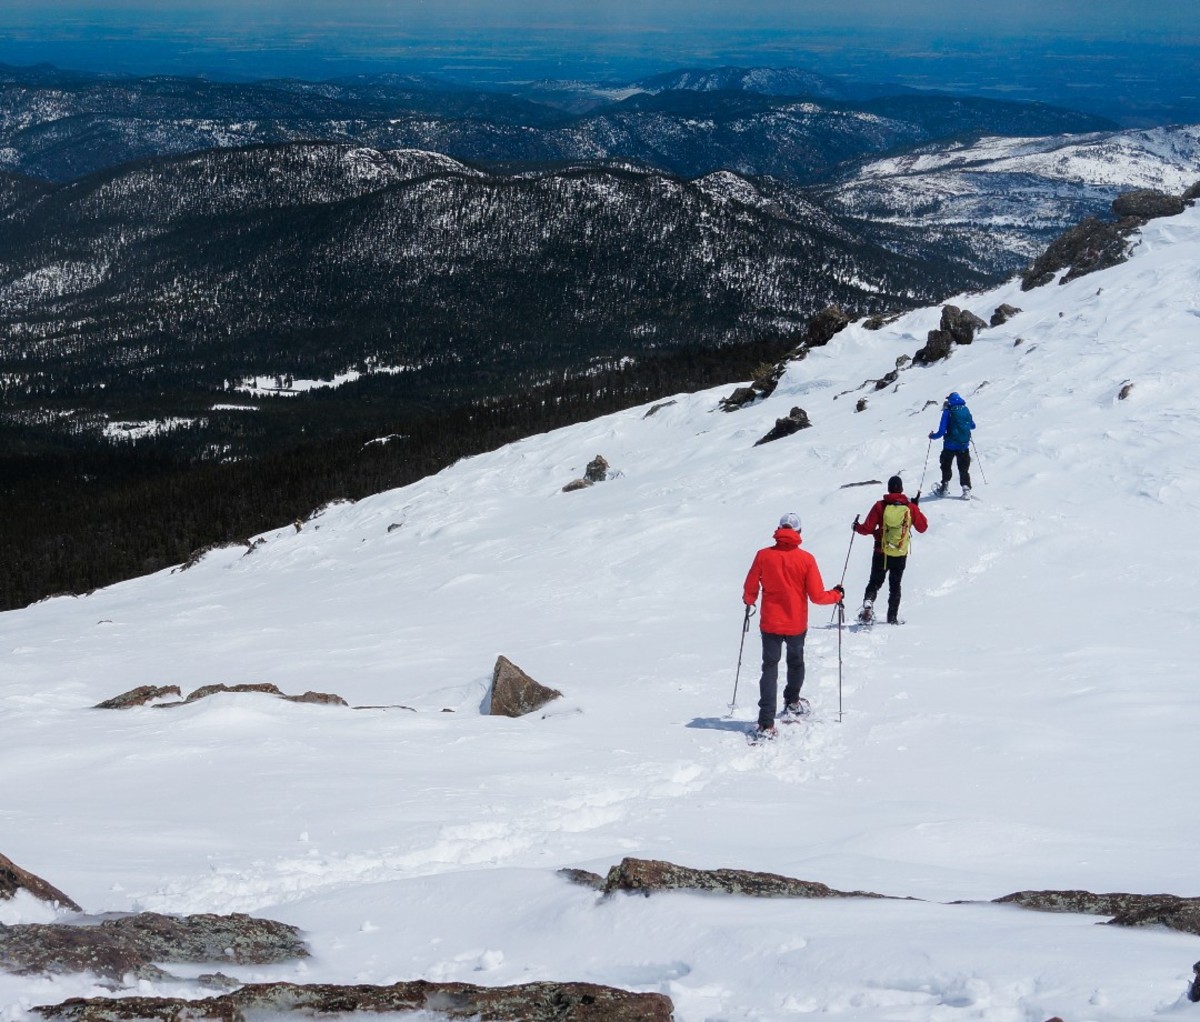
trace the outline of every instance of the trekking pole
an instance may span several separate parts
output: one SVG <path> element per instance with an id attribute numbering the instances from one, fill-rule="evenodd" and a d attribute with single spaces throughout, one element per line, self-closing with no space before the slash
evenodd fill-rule
<path id="1" fill-rule="evenodd" d="M 843 714 L 842 701 L 842 678 L 843 670 L 842 647 L 842 626 L 844 618 L 844 602 L 840 600 L 837 607 L 838 624 L 838 723 L 842 721 Z"/>
<path id="2" fill-rule="evenodd" d="M 736 698 L 744 645 L 745 637 L 749 630 L 750 624 L 750 620 L 756 609 L 753 605 L 747 604 L 745 608 L 745 613 L 737 663 L 737 669 L 735 673 L 735 682 L 732 699 L 728 709 L 731 716 L 733 714 L 736 704 Z"/>
<path id="3" fill-rule="evenodd" d="M 932 445 L 933 440 L 931 438 L 928 443 L 926 456 L 922 471 L 922 475 L 918 489 L 918 494 L 923 491 L 923 486 Z"/>
<path id="4" fill-rule="evenodd" d="M 982 463 L 978 453 L 978 450 L 972 438 L 970 442 L 972 450 L 974 451 L 976 462 L 982 479 L 985 484 L 987 483 L 986 476 L 982 468 Z"/>
<path id="5" fill-rule="evenodd" d="M 844 582 L 849 560 L 853 545 L 854 540 L 857 534 L 857 531 L 852 531 L 852 534 L 839 584 L 844 587 Z M 854 523 L 856 526 L 859 522 L 860 518 L 857 514 Z M 831 615 L 831 625 L 834 618 Z M 836 616 L 836 608 L 835 613 Z"/>

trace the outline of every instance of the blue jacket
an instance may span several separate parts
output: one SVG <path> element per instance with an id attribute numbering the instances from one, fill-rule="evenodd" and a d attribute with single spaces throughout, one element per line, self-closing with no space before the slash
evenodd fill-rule
<path id="1" fill-rule="evenodd" d="M 963 398 L 957 392 L 952 392 L 948 397 L 944 406 L 937 431 L 929 434 L 930 440 L 944 438 L 943 449 L 949 451 L 964 451 L 969 449 L 971 432 L 977 427 Z"/>

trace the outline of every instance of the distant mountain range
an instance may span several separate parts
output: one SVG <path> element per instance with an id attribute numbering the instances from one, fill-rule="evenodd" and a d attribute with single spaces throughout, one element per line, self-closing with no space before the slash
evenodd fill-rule
<path id="1" fill-rule="evenodd" d="M 847 163 L 935 141 L 950 144 L 988 135 L 1027 136 L 1110 130 L 1116 126 L 1102 118 L 1038 104 L 1012 103 L 866 86 L 857 88 L 799 71 L 736 69 L 676 73 L 627 84 L 599 87 L 574 83 L 536 83 L 507 93 L 476 91 L 413 76 L 367 76 L 317 83 L 293 81 L 214 83 L 199 79 L 88 76 L 0 66 L 0 170 L 60 182 L 133 160 L 207 149 L 301 141 L 356 143 L 381 149 L 412 148 L 439 152 L 467 162 L 522 164 L 621 159 L 692 178 L 721 169 L 803 183 L 826 179 Z"/>

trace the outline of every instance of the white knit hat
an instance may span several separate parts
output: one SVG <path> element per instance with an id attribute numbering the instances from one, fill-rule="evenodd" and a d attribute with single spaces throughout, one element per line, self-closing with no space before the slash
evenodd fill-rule
<path id="1" fill-rule="evenodd" d="M 801 521 L 799 515 L 794 512 L 788 512 L 781 517 L 779 524 L 779 528 L 789 528 L 797 532 L 801 531 Z"/>

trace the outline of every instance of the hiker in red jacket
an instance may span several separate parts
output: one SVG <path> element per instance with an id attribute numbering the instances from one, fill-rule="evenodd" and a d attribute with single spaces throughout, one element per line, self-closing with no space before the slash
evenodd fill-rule
<path id="1" fill-rule="evenodd" d="M 826 589 L 814 557 L 801 548 L 800 519 L 794 512 L 782 516 L 779 527 L 774 533 L 775 546 L 758 550 L 744 583 L 743 600 L 747 607 L 755 605 L 761 588 L 762 596 L 760 626 L 762 641 L 762 667 L 757 731 L 767 736 L 775 735 L 778 666 L 784 644 L 787 648 L 787 672 L 784 693 L 785 715 L 801 714 L 800 691 L 805 677 L 804 644 L 807 628 L 809 602 L 824 605 L 839 603 L 845 592 L 840 585 Z"/>
<path id="2" fill-rule="evenodd" d="M 860 523 L 857 517 L 851 527 L 860 535 L 873 535 L 875 539 L 871 570 L 858 620 L 864 623 L 874 622 L 874 601 L 887 575 L 889 585 L 887 620 L 888 624 L 901 624 L 898 613 L 901 596 L 901 581 L 906 565 L 912 529 L 924 534 L 929 524 L 918 505 L 920 494 L 910 501 L 903 493 L 903 484 L 899 475 L 889 478 L 886 495 L 874 504 L 864 521 Z"/>

